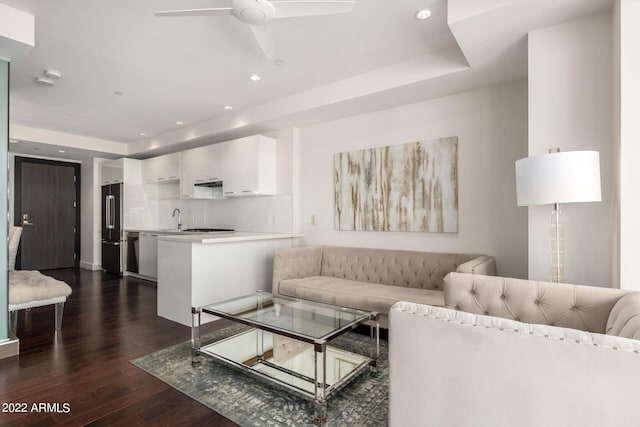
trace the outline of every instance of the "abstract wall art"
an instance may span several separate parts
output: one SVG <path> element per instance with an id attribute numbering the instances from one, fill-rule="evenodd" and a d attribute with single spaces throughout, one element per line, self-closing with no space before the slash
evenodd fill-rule
<path id="1" fill-rule="evenodd" d="M 458 229 L 458 192 L 457 137 L 450 137 L 334 154 L 335 226 L 337 230 L 393 231 L 455 233 Z"/>

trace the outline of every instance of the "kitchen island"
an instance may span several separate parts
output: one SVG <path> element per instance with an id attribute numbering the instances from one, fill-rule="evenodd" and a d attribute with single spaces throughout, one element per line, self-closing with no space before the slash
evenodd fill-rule
<path id="1" fill-rule="evenodd" d="M 273 253 L 276 249 L 293 246 L 295 239 L 302 237 L 301 234 L 237 232 L 233 233 L 221 233 L 178 235 L 178 234 L 158 236 L 158 298 L 157 315 L 191 327 L 191 307 L 204 305 L 223 300 L 252 293 L 258 290 L 267 290 L 271 289 Z M 202 323 L 212 321 L 216 318 L 203 315 Z"/>

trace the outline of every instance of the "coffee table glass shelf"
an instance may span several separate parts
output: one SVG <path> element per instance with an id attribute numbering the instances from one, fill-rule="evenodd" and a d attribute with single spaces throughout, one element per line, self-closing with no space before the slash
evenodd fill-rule
<path id="1" fill-rule="evenodd" d="M 326 419 L 326 401 L 331 395 L 364 372 L 370 366 L 375 368 L 379 353 L 379 336 L 378 313 L 358 310 L 279 296 L 260 291 L 253 294 L 199 307 L 192 308 L 193 319 L 192 328 L 192 361 L 197 364 L 199 355 L 205 355 L 281 387 L 303 398 L 314 401 L 315 420 L 323 423 Z M 220 341 L 202 345 L 200 335 L 201 313 L 206 313 L 249 326 L 249 329 Z M 371 355 L 358 354 L 335 348 L 328 345 L 331 340 L 370 320 L 372 345 L 367 351 Z"/>

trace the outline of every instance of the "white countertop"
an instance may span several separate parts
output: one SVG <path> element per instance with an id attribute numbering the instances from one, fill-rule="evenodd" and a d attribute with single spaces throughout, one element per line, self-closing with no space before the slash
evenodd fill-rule
<path id="1" fill-rule="evenodd" d="M 125 229 L 124 232 L 135 232 L 152 234 L 159 235 L 185 234 L 203 234 L 198 232 L 191 232 L 179 231 L 176 229 Z"/>
<path id="2" fill-rule="evenodd" d="M 182 233 L 178 235 L 178 233 L 173 234 L 159 235 L 157 240 L 186 243 L 198 243 L 205 244 L 242 241 L 299 238 L 304 236 L 300 233 L 268 233 L 246 232 L 236 231 L 238 232 L 222 232 L 210 233 L 188 234 Z"/>

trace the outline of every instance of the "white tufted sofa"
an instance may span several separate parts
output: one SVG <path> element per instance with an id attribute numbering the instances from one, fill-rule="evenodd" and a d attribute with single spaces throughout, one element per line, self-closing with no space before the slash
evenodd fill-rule
<path id="1" fill-rule="evenodd" d="M 319 246 L 282 249 L 275 251 L 273 273 L 273 293 L 291 297 L 338 305 L 351 308 L 380 312 L 380 325 L 387 328 L 387 314 L 394 303 L 400 301 L 409 301 L 434 305 L 444 305 L 443 279 L 449 272 L 456 271 L 478 274 L 495 274 L 495 261 L 493 257 L 482 255 L 436 253 L 364 248 Z"/>
<path id="2" fill-rule="evenodd" d="M 390 409 L 389 420 L 391 426 L 554 426 L 639 426 L 640 420 L 637 411 L 637 392 L 640 376 L 640 293 L 614 289 L 452 273 L 445 280 L 445 308 L 399 301 L 390 311 Z"/>

